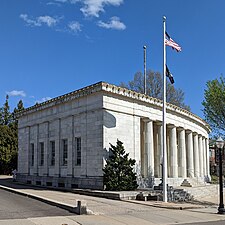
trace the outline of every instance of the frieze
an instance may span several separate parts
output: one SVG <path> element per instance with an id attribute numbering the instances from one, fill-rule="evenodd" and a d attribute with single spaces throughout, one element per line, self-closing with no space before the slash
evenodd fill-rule
<path id="1" fill-rule="evenodd" d="M 69 102 L 75 99 L 76 99 L 90 95 L 95 92 L 104 91 L 113 93 L 117 95 L 121 95 L 130 98 L 145 102 L 162 108 L 163 104 L 162 100 L 145 95 L 128 89 L 123 87 L 121 87 L 104 82 L 98 82 L 98 83 L 91 85 L 75 91 L 66 94 L 49 100 L 45 102 L 37 104 L 22 111 L 17 114 L 17 118 L 18 117 L 46 109 L 63 103 Z M 202 119 L 196 115 L 186 110 L 174 105 L 167 103 L 166 108 L 171 111 L 180 114 L 196 121 L 197 120 L 200 124 L 205 125 L 209 132 L 210 130 L 209 125 Z"/>

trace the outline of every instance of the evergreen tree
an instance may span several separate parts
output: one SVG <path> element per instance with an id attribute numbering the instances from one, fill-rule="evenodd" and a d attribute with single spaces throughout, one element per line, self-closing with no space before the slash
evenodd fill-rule
<path id="1" fill-rule="evenodd" d="M 12 123 L 10 125 L 16 132 L 17 133 L 18 126 L 18 122 L 16 116 L 16 114 L 24 109 L 23 103 L 21 99 L 18 103 L 16 108 L 14 108 L 14 112 L 13 110 L 11 117 L 12 119 Z"/>
<path id="2" fill-rule="evenodd" d="M 16 118 L 16 113 L 24 109 L 22 100 L 21 99 L 12 113 L 11 114 L 8 102 L 9 98 L 7 94 L 6 99 L 6 100 L 2 108 L 0 108 L 0 174 L 7 174 L 11 173 L 12 170 L 17 168 L 18 143 L 18 122 Z"/>
<path id="3" fill-rule="evenodd" d="M 133 166 L 135 165 L 135 160 L 133 159 L 128 159 L 129 153 L 125 153 L 125 150 L 121 141 L 117 140 L 117 145 L 115 146 L 111 144 L 109 145 L 111 146 L 110 150 L 112 154 L 110 154 L 109 158 L 105 167 L 103 170 L 104 173 L 103 178 L 104 185 L 106 186 L 106 190 L 115 191 L 124 191 L 135 190 L 137 187 L 136 174 L 133 170 Z"/>
<path id="4" fill-rule="evenodd" d="M 10 110 L 9 103 L 8 101 L 9 97 L 10 96 L 6 95 L 6 100 L 2 109 L 2 119 L 3 125 L 7 125 L 6 126 L 10 124 L 11 120 L 11 115 Z"/>

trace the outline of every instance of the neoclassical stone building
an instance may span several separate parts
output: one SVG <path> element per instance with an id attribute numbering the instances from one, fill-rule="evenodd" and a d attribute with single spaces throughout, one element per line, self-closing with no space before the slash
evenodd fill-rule
<path id="1" fill-rule="evenodd" d="M 92 85 L 36 105 L 26 109 L 18 114 L 19 126 L 19 147 L 17 179 L 23 182 L 47 186 L 103 189 L 102 169 L 108 156 L 109 143 L 116 144 L 117 139 L 121 140 L 130 157 L 136 160 L 136 170 L 141 178 L 155 177 L 154 182 L 158 182 L 162 175 L 161 169 L 162 151 L 162 101 L 133 91 L 103 82 L 100 82 Z M 202 182 L 210 179 L 209 168 L 209 151 L 208 138 L 209 128 L 205 121 L 193 114 L 174 105 L 167 104 L 167 121 L 168 183 L 174 185 L 180 185 L 185 178 L 193 182 Z"/>

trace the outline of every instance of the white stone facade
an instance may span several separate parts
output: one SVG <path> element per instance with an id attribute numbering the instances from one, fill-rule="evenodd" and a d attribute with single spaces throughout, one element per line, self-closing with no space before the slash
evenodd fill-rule
<path id="1" fill-rule="evenodd" d="M 61 187 L 92 188 L 103 189 L 102 170 L 109 151 L 110 143 L 115 145 L 118 138 L 123 144 L 130 157 L 136 160 L 136 172 L 144 178 L 152 177 L 156 180 L 162 176 L 161 168 L 162 152 L 162 101 L 107 83 L 101 82 L 87 87 L 50 100 L 26 109 L 18 115 L 19 123 L 19 147 L 17 180 L 34 184 Z M 201 181 L 210 179 L 209 168 L 209 153 L 208 138 L 209 128 L 205 121 L 191 113 L 173 105 L 167 103 L 167 124 L 168 180 L 171 184 L 178 185 L 186 178 L 194 178 Z"/>

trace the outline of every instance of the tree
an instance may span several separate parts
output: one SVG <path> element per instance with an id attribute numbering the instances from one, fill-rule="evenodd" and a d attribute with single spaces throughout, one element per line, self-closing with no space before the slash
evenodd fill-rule
<path id="1" fill-rule="evenodd" d="M 133 170 L 133 166 L 135 165 L 135 160 L 133 159 L 128 159 L 129 153 L 125 153 L 125 150 L 121 141 L 117 140 L 117 145 L 115 146 L 111 144 L 110 143 L 111 149 L 110 147 L 111 154 L 106 162 L 108 162 L 103 170 L 104 173 L 103 178 L 104 185 L 106 186 L 106 190 L 116 191 L 135 190 L 137 187 L 136 174 Z"/>
<path id="2" fill-rule="evenodd" d="M 11 173 L 11 170 L 16 168 L 16 164 L 15 160 L 17 159 L 17 137 L 12 129 L 9 128 L 11 127 L 4 125 L 0 125 L 0 131 L 1 129 L 0 136 L 0 173 L 3 174 L 7 174 Z"/>
<path id="3" fill-rule="evenodd" d="M 147 70 L 146 83 L 146 94 L 152 97 L 157 98 L 162 100 L 163 98 L 163 79 L 160 73 L 158 72 L 154 72 L 149 70 L 148 72 Z M 166 86 L 167 94 L 166 92 L 167 98 L 167 102 L 168 102 L 177 106 L 185 109 L 189 111 L 190 111 L 190 107 L 184 103 L 184 92 L 180 89 L 175 89 L 174 85 L 167 81 Z M 134 91 L 136 91 L 142 93 L 144 92 L 144 77 L 142 73 L 141 72 L 137 72 L 134 76 L 133 80 L 128 82 L 127 84 L 122 82 L 119 86 L 125 87 Z"/>
<path id="4" fill-rule="evenodd" d="M 10 96 L 6 95 L 6 99 L 4 104 L 0 111 L 1 116 L 0 123 L 0 124 L 5 125 L 9 125 L 11 121 L 11 117 L 9 104 L 8 101 L 9 97 Z"/>
<path id="5" fill-rule="evenodd" d="M 9 98 L 7 94 L 6 99 L 6 100 L 2 108 L 0 108 L 0 173 L 3 174 L 7 174 L 11 173 L 12 169 L 13 169 L 17 168 L 17 164 L 18 144 L 18 122 L 16 118 L 16 113 L 24 109 L 22 100 L 21 99 L 12 113 L 11 114 L 8 102 Z"/>
<path id="6" fill-rule="evenodd" d="M 212 128 L 214 134 L 215 133 L 220 134 L 224 134 L 225 132 L 225 79 L 222 75 L 219 79 L 215 79 L 207 82 L 205 91 L 204 92 L 204 98 L 205 98 L 202 104 L 204 107 L 203 112 L 206 120 Z"/>
<path id="7" fill-rule="evenodd" d="M 18 121 L 16 117 L 16 114 L 23 110 L 24 108 L 22 100 L 21 99 L 18 103 L 16 108 L 14 108 L 14 110 L 11 115 L 12 121 L 13 122 L 9 125 L 16 131 L 17 134 L 18 128 Z"/>

